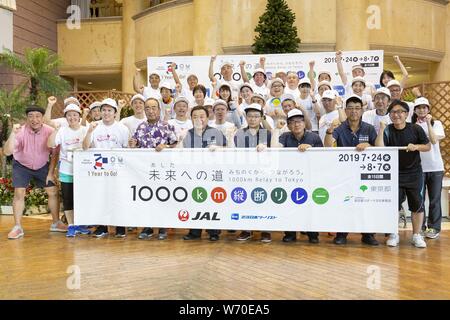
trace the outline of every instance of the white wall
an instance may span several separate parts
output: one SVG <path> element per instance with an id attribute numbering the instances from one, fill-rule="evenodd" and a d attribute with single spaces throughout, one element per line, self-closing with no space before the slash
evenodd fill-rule
<path id="1" fill-rule="evenodd" d="M 13 50 L 13 12 L 2 8 L 0 8 L 0 31 L 1 29 L 0 36 L 0 51 L 2 51 L 4 47 L 5 48 L 9 48 L 7 49 Z"/>

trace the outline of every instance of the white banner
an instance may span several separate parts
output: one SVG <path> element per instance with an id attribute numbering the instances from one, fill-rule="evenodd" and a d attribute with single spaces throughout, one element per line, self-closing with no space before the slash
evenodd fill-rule
<path id="1" fill-rule="evenodd" d="M 332 84 L 340 95 L 344 95 L 345 91 L 337 71 L 335 52 L 319 52 L 314 53 L 275 54 L 261 55 L 218 55 L 214 65 L 215 78 L 221 79 L 220 70 L 222 63 L 226 61 L 232 63 L 234 72 L 233 79 L 237 81 L 241 81 L 239 62 L 243 59 L 246 63 L 245 69 L 250 80 L 259 63 L 259 58 L 262 56 L 266 57 L 266 63 L 265 67 L 269 80 L 279 68 L 288 71 L 293 71 L 297 73 L 300 79 L 304 78 L 309 70 L 309 61 L 315 60 L 315 72 L 328 71 L 332 74 Z M 155 72 L 161 76 L 162 81 L 169 81 L 175 87 L 170 65 L 174 62 L 177 64 L 177 72 L 184 88 L 188 88 L 186 80 L 189 75 L 193 74 L 197 75 L 200 84 L 205 85 L 208 89 L 208 96 L 212 91 L 211 83 L 208 76 L 209 68 L 210 56 L 167 56 L 165 57 L 148 57 L 147 62 L 147 66 L 148 74 Z M 365 80 L 379 87 L 379 77 L 383 71 L 384 59 L 384 51 L 380 50 L 375 51 L 351 51 L 343 52 L 343 64 L 344 70 L 351 82 L 352 76 L 352 66 L 356 64 L 361 64 L 365 70 Z"/>
<path id="2" fill-rule="evenodd" d="M 294 149 L 270 149 L 259 153 L 252 149 L 226 149 L 213 152 L 206 149 L 183 149 L 165 150 L 159 153 L 152 150 L 133 150 L 125 149 L 77 151 L 74 156 L 74 195 L 75 225 L 101 225 L 124 226 L 242 230 L 344 232 L 364 232 L 393 233 L 397 231 L 398 215 L 398 151 L 394 148 L 371 148 L 361 153 L 351 148 L 318 148 L 302 153 Z"/>

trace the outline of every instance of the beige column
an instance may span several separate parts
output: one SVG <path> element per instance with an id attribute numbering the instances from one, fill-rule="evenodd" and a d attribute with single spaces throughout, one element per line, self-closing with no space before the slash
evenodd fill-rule
<path id="1" fill-rule="evenodd" d="M 336 0 L 336 50 L 348 51 L 355 50 L 369 50 L 369 30 L 367 27 L 367 20 L 369 16 L 366 12 L 368 5 L 368 0 Z"/>
<path id="2" fill-rule="evenodd" d="M 144 1 L 138 0 L 122 0 L 123 6 L 122 35 L 122 53 L 123 57 L 122 72 L 122 91 L 124 92 L 133 93 L 133 77 L 136 68 L 135 63 L 135 23 L 132 17 L 140 12 L 144 9 Z"/>
<path id="3" fill-rule="evenodd" d="M 223 54 L 222 45 L 222 0 L 193 0 L 194 8 L 194 26 L 193 30 L 196 30 L 194 35 L 193 52 L 194 55 L 206 55 Z"/>
<path id="4" fill-rule="evenodd" d="M 446 26 L 442 32 L 444 32 L 446 41 L 445 55 L 440 63 L 437 64 L 431 68 L 431 81 L 434 82 L 446 81 L 450 81 L 450 3 L 447 7 L 446 22 Z"/>

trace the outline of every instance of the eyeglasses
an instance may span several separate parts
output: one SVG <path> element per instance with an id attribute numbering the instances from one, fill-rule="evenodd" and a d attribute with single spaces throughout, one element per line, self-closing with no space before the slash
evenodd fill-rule
<path id="1" fill-rule="evenodd" d="M 392 115 L 400 115 L 404 113 L 407 113 L 407 111 L 403 110 L 397 110 L 395 111 L 390 111 L 389 114 Z"/>
<path id="2" fill-rule="evenodd" d="M 395 89 L 388 89 L 392 92 L 398 93 L 401 92 L 401 89 L 399 88 Z"/>
<path id="3" fill-rule="evenodd" d="M 296 125 L 297 124 L 305 123 L 304 122 L 303 118 L 302 120 L 298 119 L 299 120 L 290 120 L 289 119 L 288 124 Z"/>

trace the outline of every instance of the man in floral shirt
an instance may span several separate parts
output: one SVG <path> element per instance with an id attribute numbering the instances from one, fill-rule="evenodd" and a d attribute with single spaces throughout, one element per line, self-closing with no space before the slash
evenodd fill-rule
<path id="1" fill-rule="evenodd" d="M 136 131 L 130 140 L 129 145 L 130 148 L 155 148 L 156 151 L 159 152 L 166 148 L 172 148 L 176 146 L 177 142 L 177 138 L 174 126 L 170 125 L 165 121 L 160 118 L 161 108 L 158 100 L 154 98 L 150 98 L 146 100 L 144 110 L 148 121 L 143 122 L 137 127 Z M 153 229 L 146 226 L 139 235 L 139 239 L 150 239 L 153 235 Z M 166 229 L 160 228 L 159 231 L 158 239 L 163 240 L 167 238 L 167 234 Z"/>

